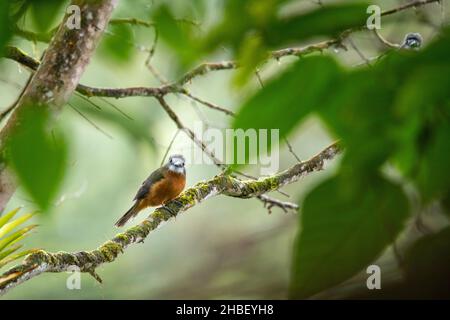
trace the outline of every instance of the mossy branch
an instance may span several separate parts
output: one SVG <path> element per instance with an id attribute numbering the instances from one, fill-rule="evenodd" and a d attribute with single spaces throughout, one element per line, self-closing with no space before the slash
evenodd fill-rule
<path id="1" fill-rule="evenodd" d="M 41 250 L 27 256 L 22 263 L 5 272 L 0 277 L 0 295 L 4 294 L 9 290 L 34 277 L 46 272 L 63 272 L 75 266 L 81 271 L 93 275 L 96 280 L 101 281 L 99 276 L 95 273 L 95 269 L 102 264 L 112 262 L 131 244 L 143 242 L 150 232 L 159 227 L 162 223 L 171 219 L 202 201 L 217 195 L 223 195 L 240 198 L 253 198 L 278 189 L 285 185 L 298 181 L 302 177 L 312 172 L 322 170 L 325 161 L 333 159 L 340 151 L 339 145 L 335 143 L 307 161 L 301 162 L 286 170 L 274 175 L 256 180 L 241 180 L 229 175 L 218 175 L 207 181 L 201 182 L 186 190 L 176 199 L 154 210 L 144 221 L 109 240 L 96 249 L 89 251 L 83 251 L 71 253 L 67 252 L 59 252 L 53 253 Z"/>

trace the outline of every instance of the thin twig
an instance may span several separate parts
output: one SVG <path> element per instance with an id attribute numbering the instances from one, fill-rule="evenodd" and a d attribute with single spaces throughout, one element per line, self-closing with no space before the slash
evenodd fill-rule
<path id="1" fill-rule="evenodd" d="M 221 168 L 225 168 L 226 167 L 220 160 L 216 158 L 214 152 L 210 151 L 204 143 L 196 136 L 194 132 L 183 124 L 178 116 L 168 104 L 165 100 L 163 96 L 158 96 L 156 98 L 165 111 L 175 124 L 179 130 L 185 132 L 190 139 L 212 160 L 214 164 Z"/>
<path id="2" fill-rule="evenodd" d="M 98 97 L 99 99 L 113 108 L 122 115 L 130 120 L 134 120 L 133 118 L 123 111 L 118 107 L 106 99 L 101 97 Z"/>
<path id="3" fill-rule="evenodd" d="M 102 109 L 101 107 L 90 100 L 88 98 L 77 92 L 74 93 L 78 96 L 76 97 L 78 97 L 83 100 L 87 102 L 88 102 L 88 104 L 99 110 L 103 110 Z"/>
<path id="4" fill-rule="evenodd" d="M 362 52 L 356 45 L 352 39 L 350 38 L 352 37 L 348 37 L 348 39 L 347 39 L 351 46 L 362 60 L 369 66 L 371 65 L 370 62 L 370 61 Z"/>
<path id="5" fill-rule="evenodd" d="M 438 2 L 441 0 L 417 0 L 412 2 L 411 2 L 389 10 L 383 11 L 381 14 L 381 16 L 385 16 L 397 13 L 404 10 L 411 8 L 423 6 L 427 4 Z"/>
<path id="6" fill-rule="evenodd" d="M 84 119 L 97 130 L 103 134 L 107 137 L 111 139 L 113 139 L 112 135 L 111 135 L 97 125 L 85 115 L 73 105 L 70 102 L 66 103 L 78 114 Z"/>
<path id="7" fill-rule="evenodd" d="M 219 106 L 210 102 L 208 102 L 198 97 L 193 95 L 187 91 L 183 91 L 182 94 L 203 105 L 215 110 L 217 110 L 226 114 L 227 115 L 231 116 L 235 116 L 235 113 L 232 111 L 225 108 Z"/>
<path id="8" fill-rule="evenodd" d="M 381 35 L 377 29 L 373 29 L 374 33 L 376 36 L 380 41 L 382 43 L 386 46 L 390 48 L 394 48 L 396 49 L 400 48 L 400 45 L 393 43 L 390 42 Z"/>
<path id="9" fill-rule="evenodd" d="M 160 166 L 163 166 L 164 162 L 165 164 L 166 158 L 176 138 L 177 137 L 180 130 L 178 127 L 168 146 L 162 159 Z"/>
<path id="10" fill-rule="evenodd" d="M 289 152 L 294 156 L 297 161 L 297 162 L 301 162 L 301 160 L 298 156 L 294 151 L 293 148 L 289 142 L 285 137 L 284 139 L 288 148 Z"/>
<path id="11" fill-rule="evenodd" d="M 259 70 L 260 69 L 256 69 L 255 71 L 255 75 L 262 89 L 263 87 L 264 89 L 264 86 Z"/>

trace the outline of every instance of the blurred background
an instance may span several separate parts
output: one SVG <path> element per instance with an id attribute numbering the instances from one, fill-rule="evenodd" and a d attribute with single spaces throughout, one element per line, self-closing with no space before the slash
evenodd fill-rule
<path id="1" fill-rule="evenodd" d="M 82 274 L 81 290 L 67 290 L 66 283 L 69 273 L 44 274 L 24 283 L 5 295 L 5 299 L 287 299 L 293 243 L 298 226 L 298 213 L 273 209 L 271 215 L 257 199 L 244 200 L 218 196 L 197 205 L 149 235 L 145 243 L 131 246 L 112 263 L 102 265 L 97 271 L 104 281 L 101 285 L 88 275 Z M 89 100 L 102 107 L 98 110 L 75 94 L 70 103 L 105 132 L 98 129 L 72 108 L 65 107 L 58 120 L 69 142 L 68 169 L 58 196 L 51 209 L 34 217 L 32 221 L 40 225 L 24 243 L 30 248 L 42 248 L 49 251 L 70 251 L 91 250 L 113 237 L 119 231 L 113 224 L 130 206 L 137 189 L 150 172 L 159 166 L 177 128 L 153 98 L 107 99 L 130 117 L 125 117 L 103 100 L 95 98 Z M 132 25 L 125 34 L 110 27 L 82 79 L 81 84 L 99 87 L 157 86 L 161 83 L 144 64 L 155 36 L 152 29 Z M 216 71 L 196 78 L 187 86 L 193 94 L 233 111 L 261 85 L 255 76 L 247 86 L 238 89 L 231 84 L 234 71 Z M 383 19 L 382 33 L 390 42 L 401 43 L 407 32 L 421 32 L 426 44 L 436 33 L 429 21 L 438 24 L 448 17 L 448 5 L 444 11 L 436 3 L 418 10 L 411 10 Z M 308 159 L 334 141 L 316 117 L 309 117 L 288 137 L 293 149 L 301 159 Z M 167 100 L 188 127 L 199 120 L 220 128 L 229 127 L 231 119 L 223 114 L 207 108 L 183 96 L 171 95 Z M 181 1 L 170 1 L 180 18 L 195 21 L 199 33 L 219 18 L 222 1 Z M 8 107 L 17 98 L 30 73 L 15 62 L 0 59 L 0 108 Z M 303 196 L 322 180 L 333 173 L 340 160 L 336 159 L 321 172 L 312 174 L 282 189 L 290 198 L 276 192 L 271 195 L 281 200 L 302 203 Z M 173 82 L 179 75 L 174 63 L 175 55 L 159 41 L 151 65 L 166 79 Z M 120 1 L 114 13 L 115 18 L 133 17 L 149 21 L 153 4 L 162 1 Z M 368 58 L 378 56 L 384 47 L 371 32 L 352 34 L 351 40 Z M 219 172 L 214 165 L 187 165 L 187 186 L 212 177 Z M 359 53 L 349 45 L 348 49 L 327 49 L 348 67 L 364 62 Z M 365 287 L 366 274 L 360 274 L 334 290 L 328 290 L 322 297 L 342 297 L 349 288 Z M 295 61 L 295 56 L 266 63 L 260 73 L 263 82 Z M 47 44 L 26 40 L 16 37 L 12 43 L 38 60 Z M 35 206 L 25 191 L 19 189 L 5 210 L 23 206 L 22 212 L 32 211 Z M 394 280 L 399 277 L 394 254 L 390 248 L 379 260 L 389 268 L 388 278 Z M 189 139 L 180 131 L 169 153 L 188 154 Z M 283 143 L 280 152 L 280 170 L 286 169 L 297 162 Z M 209 62 L 229 59 L 232 55 L 226 49 L 207 58 Z M 371 1 L 386 10 L 408 1 Z M 430 229 L 443 223 L 439 216 L 423 217 Z M 418 233 L 412 220 L 405 236 L 409 241 Z M 297 1 L 295 5 L 314 8 L 316 1 Z M 148 209 L 131 222 L 136 225 L 153 209 Z M 257 166 L 247 166 L 245 172 L 257 174 Z M 137 134 L 130 127 L 140 128 Z M 120 119 L 120 124 L 109 119 Z"/>

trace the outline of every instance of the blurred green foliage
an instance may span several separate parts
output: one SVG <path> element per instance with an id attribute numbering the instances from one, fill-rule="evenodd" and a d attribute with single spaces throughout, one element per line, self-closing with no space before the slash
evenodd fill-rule
<path id="1" fill-rule="evenodd" d="M 67 149 L 64 137 L 61 132 L 54 128 L 50 130 L 49 114 L 46 109 L 31 105 L 23 109 L 20 115 L 21 119 L 21 126 L 19 129 L 13 128 L 13 131 L 9 137 L 5 146 L 7 159 L 10 165 L 14 170 L 21 184 L 29 193 L 40 207 L 44 211 L 50 207 L 57 193 L 62 181 L 66 167 Z"/>
<path id="2" fill-rule="evenodd" d="M 330 57 L 306 57 L 289 67 L 284 73 L 274 78 L 242 105 L 234 122 L 234 128 L 279 128 L 281 136 L 286 136 L 308 115 L 316 113 L 345 147 L 345 155 L 336 177 L 321 184 L 306 197 L 300 222 L 301 229 L 294 252 L 292 296 L 302 298 L 308 297 L 348 279 L 377 258 L 397 237 L 409 212 L 406 197 L 401 187 L 381 177 L 380 172 L 388 164 L 394 164 L 405 180 L 412 181 L 420 193 L 425 204 L 447 195 L 450 189 L 450 133 L 449 129 L 450 113 L 449 71 L 450 63 L 450 30 L 446 29 L 425 49 L 418 52 L 404 49 L 391 52 L 369 66 L 346 70 Z M 222 46 L 232 46 L 237 58 L 242 57 L 251 71 L 267 57 L 260 53 L 272 48 L 283 47 L 318 35 L 336 37 L 346 30 L 365 26 L 367 4 L 343 4 L 329 5 L 298 15 L 294 13 L 279 19 L 276 13 L 282 1 L 229 1 L 225 7 L 222 21 L 198 42 L 205 53 Z M 244 70 L 244 80 L 248 78 L 248 70 Z"/>
<path id="3" fill-rule="evenodd" d="M 52 1 L 44 0 L 31 0 L 24 3 L 30 6 L 29 11 L 30 9 L 31 16 L 36 27 L 39 32 L 48 32 L 55 22 L 59 13 L 60 13 L 63 8 L 63 5 L 69 2 L 65 0 L 50 0 Z"/>
<path id="4" fill-rule="evenodd" d="M 318 110 L 324 102 L 329 92 L 339 79 L 340 73 L 340 68 L 332 58 L 328 57 L 313 57 L 306 59 L 301 59 L 293 65 L 285 72 L 265 85 L 264 90 L 259 91 L 240 108 L 239 115 L 234 122 L 234 127 L 247 129 L 252 128 L 271 128 L 280 130 L 280 136 L 285 137 L 294 129 L 298 122 L 311 112 Z"/>
<path id="5" fill-rule="evenodd" d="M 0 4 L 0 54 L 3 53 L 3 49 L 12 35 L 10 12 L 9 3 L 8 1 L 1 1 Z"/>
<path id="6" fill-rule="evenodd" d="M 120 25 L 110 26 L 110 27 L 102 41 L 100 43 L 99 50 L 104 56 L 112 58 L 114 62 L 125 63 L 129 62 L 131 57 L 134 52 L 134 47 L 123 43 L 127 43 L 133 39 L 133 33 L 131 27 L 128 25 L 122 24 Z"/>
<path id="7" fill-rule="evenodd" d="M 294 257 L 293 279 L 291 291 L 295 298 L 306 298 L 316 293 L 340 283 L 366 267 L 393 241 L 404 226 L 405 220 L 408 216 L 408 202 L 400 187 L 379 176 L 370 177 L 370 182 L 355 188 L 353 181 L 337 176 L 324 182 L 309 193 L 303 204 L 303 212 L 300 223 L 301 231 L 296 242 Z"/>
<path id="8" fill-rule="evenodd" d="M 158 34 L 170 48 L 176 52 L 179 59 L 178 64 L 185 68 L 195 57 L 195 41 L 193 41 L 191 34 L 184 24 L 177 22 L 175 18 L 171 13 L 167 6 L 163 5 L 154 12 L 152 16 L 153 20 L 157 26 Z"/>
<path id="9" fill-rule="evenodd" d="M 305 119 L 312 115 L 317 115 L 330 132 L 345 148 L 345 153 L 335 176 L 322 182 L 309 192 L 302 206 L 293 255 L 291 293 L 294 298 L 310 297 L 347 280 L 377 259 L 386 248 L 392 244 L 404 227 L 406 219 L 411 215 L 410 205 L 403 188 L 408 183 L 418 192 L 422 206 L 439 201 L 450 213 L 450 75 L 450 29 L 445 29 L 422 50 L 392 50 L 370 64 L 350 69 L 345 67 L 332 55 L 311 55 L 289 65 L 284 71 L 266 81 L 263 88 L 244 100 L 233 123 L 234 128 L 278 128 L 282 137 L 290 136 Z M 276 0 L 229 0 L 217 9 L 215 21 L 199 34 L 195 33 L 195 27 L 178 19 L 177 6 L 168 2 L 141 10 L 142 18 L 154 21 L 160 38 L 177 58 L 178 72 L 226 48 L 232 58 L 238 60 L 240 66 L 232 82 L 239 87 L 245 86 L 256 69 L 270 57 L 270 50 L 296 45 L 315 39 L 339 37 L 346 29 L 362 27 L 367 16 L 367 2 L 342 2 L 280 14 L 281 8 L 296 1 Z M 67 149 L 65 139 L 60 133 L 53 135 L 49 129 L 49 118 L 45 113 L 35 112 L 24 117 L 27 130 L 15 133 L 8 143 L 8 158 L 21 183 L 41 209 L 48 209 L 61 185 L 66 168 Z M 0 6 L 0 50 L 14 35 L 12 24 L 29 12 L 33 20 L 32 31 L 47 32 L 53 27 L 64 2 L 36 1 L 1 1 Z M 418 274 L 427 275 L 448 270 L 448 228 L 437 234 L 421 239 L 407 253 L 404 265 L 411 280 Z M 117 25 L 109 27 L 99 49 L 100 54 L 124 65 L 133 60 L 136 47 L 134 41 L 135 26 Z M 112 110 L 97 110 L 78 100 L 76 104 L 84 114 L 114 125 L 129 135 L 133 141 L 143 141 L 154 146 L 150 125 L 143 119 L 132 120 Z M 16 248 L 9 246 L 23 235 L 19 232 L 3 243 L 0 259 L 10 256 Z M 205 2 L 195 1 L 193 5 L 201 15 L 205 14 Z M 394 169 L 398 176 L 395 182 L 386 173 L 386 168 Z M 429 278 L 425 276 L 419 283 L 426 283 Z"/>
<path id="10" fill-rule="evenodd" d="M 354 71 L 342 71 L 326 57 L 304 58 L 243 105 L 235 122 L 235 127 L 255 128 L 279 127 L 284 135 L 309 113 L 318 113 L 329 128 L 345 144 L 346 150 L 338 177 L 345 179 L 345 184 L 339 185 L 326 182 L 313 191 L 304 203 L 301 226 L 302 230 L 295 250 L 293 297 L 307 297 L 348 278 L 379 256 L 383 249 L 395 239 L 395 234 L 401 231 L 401 224 L 390 221 L 403 221 L 406 208 L 403 191 L 397 188 L 395 192 L 386 192 L 388 185 L 377 183 L 377 173 L 389 160 L 403 159 L 398 167 L 406 179 L 414 181 L 425 202 L 439 199 L 450 190 L 450 151 L 449 110 L 450 94 L 448 89 L 450 58 L 450 33 L 447 29 L 434 43 L 419 53 L 392 52 L 389 56 L 372 66 L 360 68 Z M 347 201 L 340 189 L 364 190 L 367 184 L 373 189 Z M 376 234 L 386 225 L 392 229 L 393 235 L 390 239 Z M 343 238 L 355 236 L 353 247 Z M 368 228 L 362 232 L 354 226 L 358 224 Z M 340 228 L 341 238 L 331 231 Z M 333 215 L 339 217 L 341 225 L 332 219 Z M 319 264 L 324 273 L 317 277 Z M 332 260 L 331 252 L 336 252 L 336 261 Z M 371 201 L 364 203 L 367 196 L 372 197 Z M 295 90 L 292 80 L 296 83 L 299 89 Z M 372 220 L 370 214 L 376 215 Z"/>

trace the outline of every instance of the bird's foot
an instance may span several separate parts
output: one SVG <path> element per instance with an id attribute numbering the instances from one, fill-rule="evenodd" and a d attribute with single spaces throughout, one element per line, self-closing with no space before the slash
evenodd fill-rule
<path id="1" fill-rule="evenodd" d="M 164 204 L 161 208 L 165 210 L 171 214 L 171 215 L 175 217 L 177 214 L 174 210 L 165 205 Z"/>
<path id="2" fill-rule="evenodd" d="M 172 200 L 172 202 L 176 203 L 179 208 L 182 208 L 184 206 L 183 202 L 180 201 L 176 199 Z"/>

